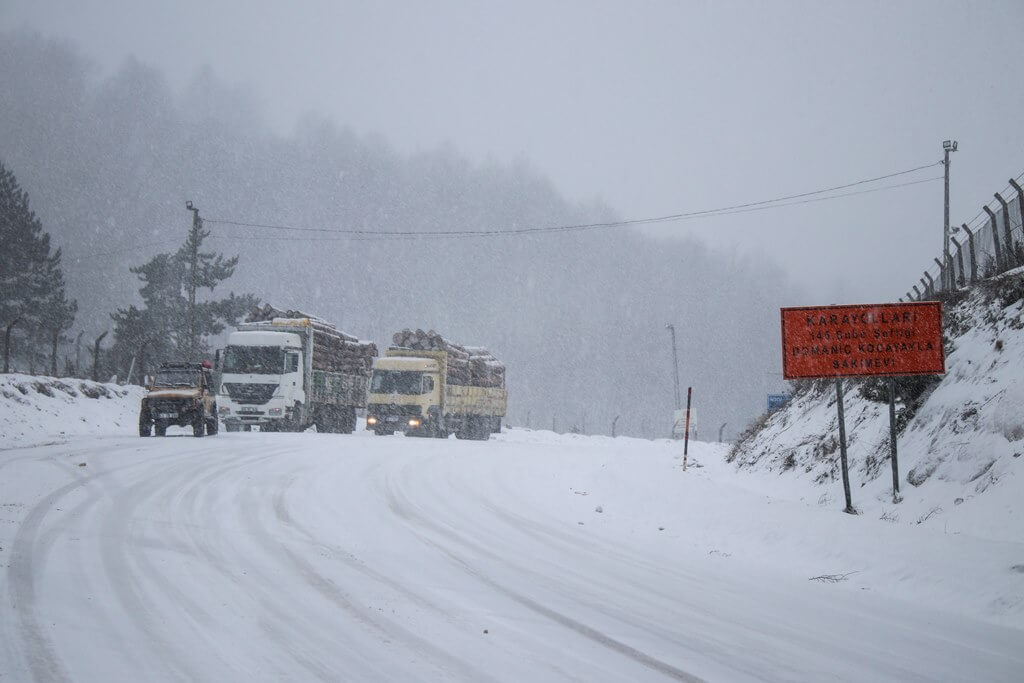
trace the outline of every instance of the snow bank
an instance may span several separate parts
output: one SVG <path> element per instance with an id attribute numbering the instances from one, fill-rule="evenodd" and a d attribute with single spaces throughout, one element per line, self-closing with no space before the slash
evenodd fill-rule
<path id="1" fill-rule="evenodd" d="M 0 449 L 64 442 L 76 435 L 128 434 L 137 433 L 139 403 L 144 392 L 141 387 L 110 384 L 70 378 L 57 378 L 19 374 L 0 375 Z"/>
<path id="2" fill-rule="evenodd" d="M 993 279 L 944 303 L 947 374 L 909 405 L 897 405 L 899 463 L 903 504 L 892 504 L 888 409 L 879 381 L 846 382 L 845 408 L 853 501 L 859 511 L 900 522 L 929 525 L 946 531 L 1010 540 L 1024 539 L 1024 508 L 1021 503 L 1024 486 L 1024 368 L 1024 271 L 1015 271 Z M 738 443 L 728 457 L 739 469 L 795 475 L 775 478 L 777 486 L 795 496 L 834 506 L 843 499 L 834 384 L 822 381 L 798 393 L 787 406 L 767 418 L 762 427 Z"/>

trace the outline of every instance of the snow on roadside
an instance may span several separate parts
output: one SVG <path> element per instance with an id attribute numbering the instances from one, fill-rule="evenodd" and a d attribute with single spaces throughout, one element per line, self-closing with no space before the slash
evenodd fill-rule
<path id="1" fill-rule="evenodd" d="M 861 513 L 895 523 L 921 525 L 949 533 L 1018 541 L 1024 538 L 1024 362 L 1024 272 L 1011 272 L 976 287 L 959 301 L 944 305 L 947 342 L 946 375 L 923 395 L 923 401 L 897 436 L 902 502 L 893 504 L 887 404 L 866 397 L 865 383 L 848 381 L 844 399 L 853 503 Z M 768 417 L 762 429 L 739 445 L 730 455 L 739 470 L 775 473 L 773 478 L 758 481 L 771 492 L 833 508 L 844 503 L 840 475 L 835 390 L 829 381 L 796 396 L 787 406 Z M 898 414 L 907 409 L 898 404 Z"/>
<path id="2" fill-rule="evenodd" d="M 5 449 L 68 441 L 73 436 L 86 435 L 137 434 L 138 408 L 144 391 L 141 387 L 101 383 L 72 378 L 57 378 L 19 374 L 0 374 L 0 449 Z"/>

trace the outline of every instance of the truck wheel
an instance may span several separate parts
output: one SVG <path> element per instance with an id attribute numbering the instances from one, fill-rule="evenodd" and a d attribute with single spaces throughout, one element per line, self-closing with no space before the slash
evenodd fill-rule
<path id="1" fill-rule="evenodd" d="M 206 433 L 209 435 L 217 435 L 219 428 L 218 419 L 215 415 L 214 417 L 208 418 L 206 422 Z"/>
<path id="2" fill-rule="evenodd" d="M 202 414 L 200 413 L 194 417 L 192 423 L 194 437 L 203 437 L 205 433 L 205 420 Z"/>
<path id="3" fill-rule="evenodd" d="M 502 420 L 501 417 L 493 417 L 492 420 L 491 433 L 501 433 L 501 424 Z"/>
<path id="4" fill-rule="evenodd" d="M 241 426 L 237 424 L 227 423 L 226 422 L 225 427 L 226 431 L 230 433 L 233 432 L 241 432 Z"/>
<path id="5" fill-rule="evenodd" d="M 491 432 L 490 428 L 490 418 L 483 416 L 478 416 L 473 420 L 472 431 L 472 438 L 475 440 L 488 440 Z"/>
<path id="6" fill-rule="evenodd" d="M 156 436 L 160 437 L 164 437 L 166 434 L 167 425 L 160 422 L 156 422 L 154 426 Z"/>
<path id="7" fill-rule="evenodd" d="M 354 432 L 356 427 L 356 415 L 355 408 L 350 407 L 342 409 L 339 432 L 347 434 L 350 434 Z"/>
<path id="8" fill-rule="evenodd" d="M 139 433 L 140 437 L 147 437 L 151 436 L 152 430 L 152 422 L 147 413 L 140 413 L 139 424 Z"/>

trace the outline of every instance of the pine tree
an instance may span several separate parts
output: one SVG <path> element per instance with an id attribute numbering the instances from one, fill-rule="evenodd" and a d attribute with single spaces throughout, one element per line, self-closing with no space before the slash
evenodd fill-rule
<path id="1" fill-rule="evenodd" d="M 227 325 L 233 325 L 259 302 L 253 294 L 235 295 L 232 291 L 226 298 L 199 300 L 200 290 L 207 290 L 211 293 L 223 282 L 231 277 L 238 263 L 238 257 L 225 258 L 222 254 L 202 251 L 202 245 L 209 232 L 203 229 L 200 223 L 191 230 L 184 244 L 174 253 L 159 254 L 146 263 L 130 269 L 143 282 L 139 290 L 144 307 L 128 306 L 111 315 L 115 324 L 115 342 L 111 352 L 117 364 L 126 371 L 133 365 L 138 368 L 136 377 L 145 376 L 147 361 L 196 360 L 209 354 L 207 337 L 222 333 Z M 196 289 L 194 315 L 189 304 L 193 281 Z M 195 277 L 192 272 L 192 253 L 196 255 Z"/>
<path id="2" fill-rule="evenodd" d="M 77 302 L 67 300 L 64 278 L 61 268 L 61 250 L 51 252 L 49 235 L 43 230 L 41 222 L 30 209 L 28 194 L 20 188 L 14 175 L 0 161 L 0 244 L 4 245 L 0 252 L 0 324 L 4 329 L 4 372 L 8 372 L 10 367 L 11 337 L 16 326 L 26 330 L 26 337 L 38 336 L 44 328 L 59 339 L 62 331 L 71 327 L 77 310 Z M 56 347 L 55 343 L 51 355 L 51 371 L 56 374 Z"/>

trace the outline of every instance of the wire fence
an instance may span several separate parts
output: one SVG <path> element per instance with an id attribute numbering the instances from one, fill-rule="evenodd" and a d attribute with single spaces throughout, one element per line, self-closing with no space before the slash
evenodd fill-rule
<path id="1" fill-rule="evenodd" d="M 900 300 L 918 301 L 936 298 L 938 294 L 959 289 L 1024 265 L 1024 189 L 1020 183 L 1023 173 L 1015 179 L 1011 179 L 1004 190 L 996 194 L 993 200 L 984 206 L 971 222 L 951 227 L 950 251 L 944 257 L 939 254 Z"/>

